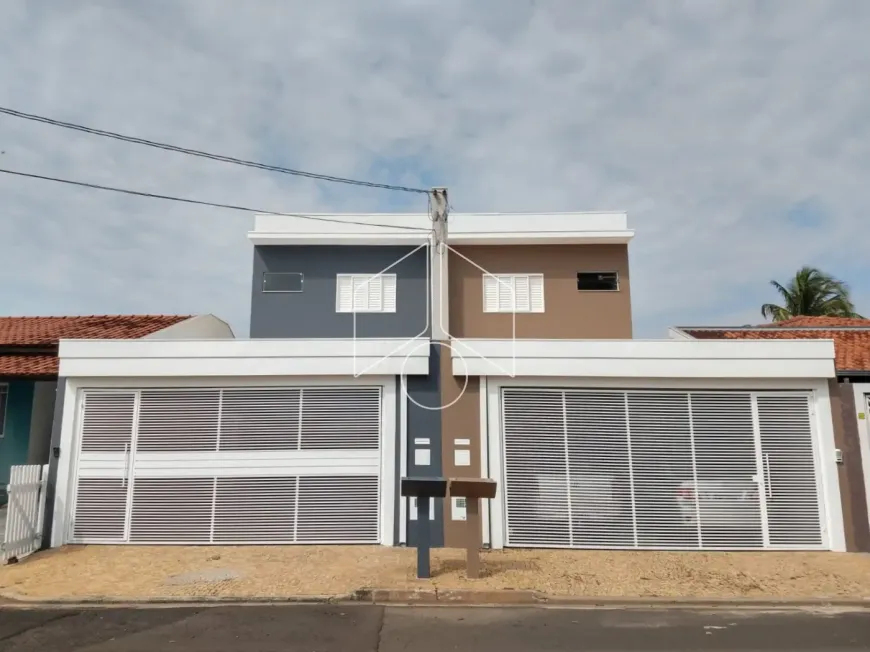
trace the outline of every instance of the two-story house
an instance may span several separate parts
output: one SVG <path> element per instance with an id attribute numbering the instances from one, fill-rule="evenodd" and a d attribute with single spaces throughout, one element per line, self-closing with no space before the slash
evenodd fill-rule
<path id="1" fill-rule="evenodd" d="M 258 216 L 248 237 L 253 245 L 250 338 L 177 342 L 60 342 L 63 403 L 56 433 L 52 546 L 67 543 L 367 543 L 414 545 L 417 508 L 397 495 L 400 476 L 492 477 L 500 489 L 483 511 L 483 538 L 488 546 L 707 549 L 845 549 L 827 379 L 834 375 L 832 342 L 634 340 L 632 334 L 628 246 L 634 235 L 622 213 L 522 214 L 453 214 L 445 241 L 434 243 L 428 214 Z M 435 503 L 431 518 L 437 545 L 463 546 L 464 504 L 454 499 Z"/>

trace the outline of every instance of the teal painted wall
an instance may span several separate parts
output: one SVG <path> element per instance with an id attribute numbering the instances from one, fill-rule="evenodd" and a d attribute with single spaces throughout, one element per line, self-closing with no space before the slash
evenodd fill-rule
<path id="1" fill-rule="evenodd" d="M 6 487 L 9 481 L 10 467 L 13 465 L 26 464 L 29 444 L 34 386 L 34 381 L 9 381 L 8 386 L 8 397 L 5 424 L 3 435 L 0 439 L 0 501 L 5 502 Z"/>

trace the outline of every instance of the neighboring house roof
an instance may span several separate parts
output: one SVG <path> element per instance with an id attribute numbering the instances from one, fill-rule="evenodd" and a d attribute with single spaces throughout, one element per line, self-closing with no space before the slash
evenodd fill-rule
<path id="1" fill-rule="evenodd" d="M 870 372 L 870 319 L 800 316 L 788 320 L 755 326 L 729 327 L 678 327 L 679 331 L 695 339 L 832 339 L 835 344 L 835 365 L 838 372 L 843 375 L 853 372 L 863 373 Z"/>
<path id="2" fill-rule="evenodd" d="M 0 377 L 18 377 L 55 376 L 58 371 L 57 346 L 60 339 L 136 339 L 144 337 L 189 319 L 189 316 L 171 315 L 106 315 L 102 316 L 34 317 L 0 317 Z"/>

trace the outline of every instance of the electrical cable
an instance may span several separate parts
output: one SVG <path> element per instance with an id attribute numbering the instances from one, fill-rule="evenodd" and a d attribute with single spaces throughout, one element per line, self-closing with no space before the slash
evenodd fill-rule
<path id="1" fill-rule="evenodd" d="M 323 181 L 412 193 L 423 194 L 429 194 L 429 190 L 418 188 L 378 183 L 320 174 L 222 155 L 207 152 L 173 145 L 89 127 L 82 125 L 58 120 L 5 107 L 0 107 L 0 113 L 14 117 L 123 141 L 208 159 L 259 169 Z"/>
<path id="2" fill-rule="evenodd" d="M 158 199 L 239 211 L 279 216 L 285 216 L 324 222 L 406 230 L 421 232 L 429 232 L 429 229 L 398 225 L 388 225 L 344 220 L 310 215 L 286 213 L 262 210 L 241 206 L 172 196 L 120 188 L 29 173 L 0 168 L 0 173 L 29 178 L 42 180 L 99 190 L 115 192 L 135 196 Z"/>

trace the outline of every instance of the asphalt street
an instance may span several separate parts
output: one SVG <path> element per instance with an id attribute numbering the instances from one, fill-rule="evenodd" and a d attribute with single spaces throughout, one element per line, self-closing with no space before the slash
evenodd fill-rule
<path id="1" fill-rule="evenodd" d="M 292 605 L 284 606 L 237 606 L 168 608 L 0 609 L 0 652 L 62 651 L 77 652 L 161 652 L 168 649 L 189 652 L 440 652 L 462 650 L 473 652 L 592 652 L 645 651 L 814 652 L 870 649 L 870 611 L 814 613 L 810 612 L 706 611 L 675 609 L 609 609 L 593 610 L 530 608 L 388 607 L 353 605 Z"/>

